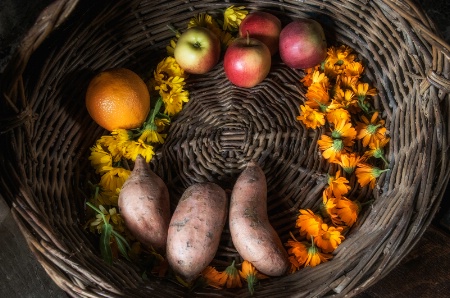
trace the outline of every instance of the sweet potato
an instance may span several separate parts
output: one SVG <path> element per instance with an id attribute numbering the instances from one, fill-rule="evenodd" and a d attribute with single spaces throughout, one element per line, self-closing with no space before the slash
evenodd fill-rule
<path id="1" fill-rule="evenodd" d="M 285 274 L 289 266 L 288 256 L 277 233 L 271 225 L 268 218 L 267 209 L 267 189 L 266 178 L 264 173 L 257 163 L 250 162 L 244 170 L 239 176 L 233 188 L 230 203 L 229 222 L 231 235 L 234 246 L 242 258 L 252 263 L 257 270 L 269 276 L 279 276 Z"/>
<path id="2" fill-rule="evenodd" d="M 168 229 L 170 218 L 170 208 L 169 193 L 164 181 L 151 170 L 149 165 L 141 155 L 137 156 L 133 170 L 129 177 L 125 182 L 120 192 L 118 201 L 119 211 L 126 225 L 132 234 L 144 245 L 150 248 L 151 247 L 161 254 L 165 253 Z"/>
<path id="3" fill-rule="evenodd" d="M 189 283 L 193 281 L 208 265 L 213 260 L 218 248 L 221 234 L 226 221 L 227 211 L 227 197 L 225 192 L 221 187 L 213 183 L 208 182 L 195 184 L 187 188 L 180 199 L 170 222 L 168 234 L 166 258 L 169 264 L 176 274 Z"/>

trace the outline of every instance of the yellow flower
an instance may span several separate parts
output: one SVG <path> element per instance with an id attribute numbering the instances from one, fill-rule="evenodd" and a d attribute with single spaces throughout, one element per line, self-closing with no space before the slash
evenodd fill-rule
<path id="1" fill-rule="evenodd" d="M 139 139 L 140 140 L 146 143 L 158 143 L 163 144 L 166 136 L 166 134 L 162 134 L 158 133 L 156 125 L 153 126 L 155 126 L 153 130 L 151 127 L 143 129 L 141 136 L 140 134 Z"/>
<path id="2" fill-rule="evenodd" d="M 156 84 L 155 90 L 160 90 L 160 92 L 168 92 L 177 85 L 182 87 L 186 84 L 185 80 L 188 75 L 180 66 L 176 61 L 174 57 L 168 56 L 159 62 L 154 72 L 155 86 Z"/>
<path id="3" fill-rule="evenodd" d="M 177 40 L 177 38 L 174 39 L 170 40 L 169 44 L 170 45 L 166 46 L 166 49 L 167 55 L 173 57 L 174 55 L 174 50 L 176 46 Z"/>
<path id="4" fill-rule="evenodd" d="M 337 215 L 336 210 L 336 198 L 332 196 L 332 193 L 329 188 L 328 188 L 323 191 L 322 200 L 322 202 L 320 206 L 320 211 L 323 217 L 331 219 L 332 223 L 336 225 L 340 224 L 340 221 Z"/>
<path id="5" fill-rule="evenodd" d="M 249 291 L 252 296 L 254 293 L 254 286 L 259 280 L 263 279 L 268 278 L 266 275 L 259 273 L 256 269 L 249 261 L 245 260 L 244 260 L 241 266 L 241 270 L 239 272 L 240 276 L 245 280 L 247 281 Z"/>
<path id="6" fill-rule="evenodd" d="M 315 237 L 319 234 L 320 226 L 322 223 L 322 218 L 318 215 L 314 214 L 310 209 L 302 209 L 300 210 L 299 211 L 300 215 L 298 217 L 296 221 L 296 227 L 299 228 L 301 237 L 302 236 L 306 236 L 308 240 L 311 236 Z"/>
<path id="7" fill-rule="evenodd" d="M 304 70 L 305 76 L 300 80 L 303 84 L 305 87 L 309 87 L 312 83 L 312 77 L 314 72 L 320 68 L 317 66 L 313 68 L 308 68 Z"/>
<path id="8" fill-rule="evenodd" d="M 370 122 L 364 115 L 360 117 L 363 122 L 358 122 L 356 128 L 358 132 L 357 139 L 362 139 L 363 146 L 366 147 L 371 143 L 373 143 L 377 140 L 382 140 L 386 138 L 386 129 L 384 126 L 385 122 L 381 119 L 377 121 L 378 116 L 378 112 L 376 112 L 371 116 Z"/>
<path id="9" fill-rule="evenodd" d="M 246 16 L 248 12 L 249 11 L 245 10 L 245 6 L 240 6 L 236 7 L 233 5 L 227 8 L 224 13 L 223 30 L 234 31 L 238 30 L 239 27 L 241 22 Z"/>
<path id="10" fill-rule="evenodd" d="M 117 167 L 105 167 L 105 170 L 107 170 L 101 177 L 99 184 L 104 190 L 109 191 L 116 191 L 117 188 L 121 189 L 121 188 L 126 180 L 129 176 L 131 172 L 128 170 L 123 168 Z"/>
<path id="11" fill-rule="evenodd" d="M 337 158 L 332 162 L 339 164 L 346 173 L 351 174 L 353 173 L 358 164 L 364 160 L 364 158 L 360 156 L 356 153 L 343 153 L 345 154 L 341 154 L 339 158 Z"/>
<path id="12" fill-rule="evenodd" d="M 166 127 L 170 125 L 171 122 L 169 118 L 155 118 L 155 124 L 157 127 L 157 131 L 160 132 L 164 131 Z"/>
<path id="13" fill-rule="evenodd" d="M 312 75 L 312 81 L 311 85 L 314 84 L 322 84 L 325 89 L 328 89 L 329 87 L 329 80 L 325 73 L 321 72 L 318 70 L 314 70 L 313 74 Z"/>
<path id="14" fill-rule="evenodd" d="M 314 239 L 318 247 L 321 248 L 324 253 L 330 253 L 334 251 L 341 243 L 345 238 L 343 235 L 341 235 L 343 228 L 341 227 L 337 227 L 329 226 L 325 223 L 321 225 L 321 230 L 318 237 L 315 237 Z"/>
<path id="15" fill-rule="evenodd" d="M 342 222 L 349 227 L 350 227 L 356 222 L 360 209 L 359 205 L 357 202 L 353 201 L 350 200 L 345 197 L 342 197 L 336 201 L 336 212 Z"/>
<path id="16" fill-rule="evenodd" d="M 241 277 L 240 276 L 238 270 L 235 266 L 235 261 L 233 261 L 231 265 L 226 268 L 224 272 L 225 272 L 226 278 L 226 286 L 227 288 L 231 288 L 242 287 Z"/>
<path id="17" fill-rule="evenodd" d="M 114 206 L 118 206 L 118 198 L 120 190 L 121 189 L 118 189 L 114 190 L 104 190 L 99 192 L 95 195 L 92 197 L 90 201 L 96 206 L 102 205 L 105 206 L 109 206 L 113 205 Z"/>
<path id="18" fill-rule="evenodd" d="M 297 120 L 302 121 L 304 125 L 308 128 L 316 129 L 316 128 L 324 125 L 325 124 L 325 120 L 324 113 L 322 113 L 308 106 L 300 105 L 301 112 L 299 116 L 297 116 Z"/>
<path id="19" fill-rule="evenodd" d="M 312 238 L 312 243 L 310 247 L 308 248 L 307 252 L 308 252 L 306 261 L 305 262 L 305 267 L 310 266 L 310 267 L 314 267 L 320 264 L 321 263 L 328 261 L 332 257 L 331 255 L 320 252 L 320 251 L 314 243 L 314 238 Z"/>
<path id="20" fill-rule="evenodd" d="M 339 103 L 345 108 L 349 108 L 350 106 L 354 106 L 357 104 L 357 100 L 353 91 L 354 90 L 347 89 L 337 88 L 333 98 L 335 100 Z"/>
<path id="21" fill-rule="evenodd" d="M 91 149 L 91 153 L 89 157 L 91 164 L 94 168 L 97 173 L 104 173 L 106 167 L 111 167 L 112 165 L 113 158 L 111 154 L 111 153 L 105 151 L 98 141 Z"/>
<path id="22" fill-rule="evenodd" d="M 138 155 L 142 155 L 145 159 L 147 163 L 150 162 L 154 154 L 153 148 L 154 147 L 148 144 L 147 144 L 140 139 L 136 140 L 138 141 L 133 141 L 128 145 L 126 155 L 125 157 L 134 161 L 135 161 Z"/>
<path id="23" fill-rule="evenodd" d="M 203 270 L 201 274 L 205 281 L 209 286 L 220 289 L 224 286 L 227 280 L 227 276 L 225 272 L 221 272 L 217 271 L 214 267 L 208 266 Z"/>
<path id="24" fill-rule="evenodd" d="M 118 162 L 123 156 L 126 147 L 131 138 L 130 137 L 130 132 L 124 129 L 116 129 L 111 132 L 111 135 L 103 136 L 96 142 L 107 148 L 110 153 L 111 153 L 113 162 Z"/>
<path id="25" fill-rule="evenodd" d="M 375 96 L 377 93 L 375 88 L 373 88 L 369 89 L 369 84 L 367 83 L 359 83 L 355 86 L 354 90 L 356 94 L 356 95 L 360 100 L 365 98 L 367 96 Z"/>
<path id="26" fill-rule="evenodd" d="M 164 113 L 168 114 L 169 116 L 173 116 L 179 113 L 182 109 L 183 103 L 188 102 L 189 100 L 189 92 L 180 87 L 176 87 L 178 88 L 173 88 L 170 92 L 166 94 L 166 92 L 162 98 L 164 103 L 165 109 Z"/>
<path id="27" fill-rule="evenodd" d="M 215 35 L 220 39 L 223 31 L 221 29 L 215 19 L 210 15 L 206 13 L 201 13 L 194 16 L 196 17 L 191 18 L 187 26 L 189 28 L 197 27 L 197 26 L 206 28 L 210 30 Z"/>
<path id="28" fill-rule="evenodd" d="M 357 178 L 358 182 L 362 188 L 363 187 L 369 184 L 372 189 L 375 187 L 376 179 L 384 172 L 389 170 L 390 169 L 386 169 L 382 170 L 377 167 L 366 164 L 360 163 L 356 169 L 355 171 Z"/>
<path id="29" fill-rule="evenodd" d="M 220 34 L 219 39 L 221 42 L 222 48 L 227 48 L 235 39 L 235 38 L 232 34 L 227 31 L 221 31 Z"/>
<path id="30" fill-rule="evenodd" d="M 338 75 L 337 83 L 340 87 L 341 89 L 346 90 L 348 89 L 352 91 L 352 95 L 354 96 L 354 92 L 353 91 L 356 87 L 358 82 L 358 78 L 345 76 L 340 75 L 339 77 Z"/>
<path id="31" fill-rule="evenodd" d="M 339 46 L 341 47 L 335 48 L 337 47 L 332 47 L 328 48 L 327 52 L 328 58 L 331 64 L 340 66 L 344 65 L 344 66 L 354 61 L 355 57 L 356 57 L 355 54 L 352 54 L 353 50 L 348 46 L 344 45 Z"/>
<path id="32" fill-rule="evenodd" d="M 289 241 L 285 244 L 288 248 L 288 250 L 289 260 L 291 264 L 290 272 L 292 273 L 300 269 L 305 263 L 307 259 L 308 255 L 308 248 L 309 244 L 304 242 L 300 242 L 294 239 L 295 240 L 287 240 Z"/>
<path id="33" fill-rule="evenodd" d="M 329 175 L 328 178 L 328 188 L 329 190 L 334 196 L 335 197 L 339 199 L 343 195 L 347 194 L 350 190 L 351 188 L 348 184 L 350 183 L 349 182 L 346 178 L 341 176 L 341 173 L 339 169 L 334 176 Z"/>

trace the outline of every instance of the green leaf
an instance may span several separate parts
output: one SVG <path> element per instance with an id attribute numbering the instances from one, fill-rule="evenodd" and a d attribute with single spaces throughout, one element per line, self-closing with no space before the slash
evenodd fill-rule
<path id="1" fill-rule="evenodd" d="M 123 257 L 125 257 L 128 261 L 132 261 L 129 258 L 128 254 L 127 249 L 130 249 L 130 247 L 128 243 L 125 238 L 115 231 L 113 229 L 112 233 L 115 239 L 118 246 L 118 248 Z"/>
<path id="2" fill-rule="evenodd" d="M 109 264 L 111 265 L 112 263 L 112 250 L 110 244 L 113 227 L 109 223 L 105 223 L 103 226 L 101 235 L 100 240 L 100 250 L 102 258 Z"/>

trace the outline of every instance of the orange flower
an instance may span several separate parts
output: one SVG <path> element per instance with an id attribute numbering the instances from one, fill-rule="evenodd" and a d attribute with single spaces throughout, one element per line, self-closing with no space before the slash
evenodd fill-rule
<path id="1" fill-rule="evenodd" d="M 346 173 L 351 174 L 353 173 L 357 165 L 365 159 L 356 153 L 346 153 L 339 156 L 341 157 L 336 159 L 332 162 L 339 164 Z"/>
<path id="2" fill-rule="evenodd" d="M 348 46 L 344 45 L 341 45 L 341 46 L 337 48 L 333 47 L 328 48 L 327 52 L 329 61 L 333 64 L 344 65 L 353 62 L 355 58 L 355 54 L 352 54 L 353 50 Z"/>
<path id="3" fill-rule="evenodd" d="M 301 112 L 299 116 L 297 116 L 297 120 L 302 121 L 304 125 L 308 128 L 316 129 L 316 128 L 324 125 L 325 123 L 325 118 L 324 113 L 318 111 L 308 106 L 300 105 Z"/>
<path id="4" fill-rule="evenodd" d="M 321 224 L 322 224 L 322 218 L 318 215 L 317 215 L 309 209 L 303 209 L 299 210 L 300 214 L 297 219 L 296 223 L 296 227 L 300 229 L 300 234 L 301 236 L 305 236 L 309 239 L 312 236 L 316 237 L 319 233 Z"/>
<path id="5" fill-rule="evenodd" d="M 242 287 L 241 279 L 238 271 L 236 267 L 235 266 L 235 261 L 233 261 L 232 264 L 227 267 L 224 272 L 226 276 L 226 286 L 227 288 L 231 288 Z"/>
<path id="6" fill-rule="evenodd" d="M 343 71 L 344 75 L 347 76 L 355 77 L 359 78 L 361 75 L 364 69 L 363 65 L 360 62 L 354 61 L 350 62 L 349 62 L 346 67 Z"/>
<path id="7" fill-rule="evenodd" d="M 334 177 L 330 175 L 328 177 L 328 188 L 334 197 L 340 199 L 342 195 L 343 195 L 347 194 L 350 190 L 352 188 L 348 185 L 349 181 L 346 178 L 341 176 L 341 173 L 339 169 Z"/>
<path id="8" fill-rule="evenodd" d="M 369 121 L 365 116 L 361 116 L 361 120 L 364 122 L 358 122 L 356 128 L 358 132 L 357 139 L 362 139 L 363 146 L 367 147 L 370 143 L 374 143 L 377 140 L 382 140 L 386 138 L 386 129 L 384 126 L 385 122 L 381 119 L 377 121 L 378 116 L 378 112 L 375 112 Z"/>
<path id="9" fill-rule="evenodd" d="M 305 76 L 300 80 L 303 84 L 305 87 L 309 87 L 312 83 L 312 77 L 314 70 L 318 69 L 318 66 L 314 67 L 316 68 L 308 68 L 304 70 L 305 74 Z"/>
<path id="10" fill-rule="evenodd" d="M 214 267 L 209 266 L 205 268 L 201 274 L 208 285 L 218 289 L 222 288 L 225 284 L 227 280 L 227 276 L 224 272 L 220 272 L 215 269 Z"/>
<path id="11" fill-rule="evenodd" d="M 307 259 L 306 259 L 305 263 L 305 267 L 310 266 L 310 267 L 314 267 L 318 265 L 331 259 L 332 255 L 320 252 L 316 245 L 314 243 L 314 238 L 312 238 L 312 244 L 308 249 Z"/>
<path id="12" fill-rule="evenodd" d="M 333 161 L 341 156 L 342 153 L 346 152 L 346 150 L 343 141 L 340 139 L 334 139 L 326 135 L 322 135 L 320 140 L 317 141 L 318 144 L 324 158 Z"/>
<path id="13" fill-rule="evenodd" d="M 389 142 L 390 138 L 386 138 L 382 140 L 377 139 L 373 141 L 375 142 L 369 144 L 369 146 L 370 150 L 369 150 L 364 153 L 364 157 L 369 158 L 369 157 L 373 157 L 382 159 L 385 163 L 385 164 L 389 164 L 385 158 L 384 153 L 384 148 L 388 142 Z"/>
<path id="14" fill-rule="evenodd" d="M 308 250 L 309 244 L 304 242 L 300 242 L 296 240 L 295 241 L 295 237 L 294 240 L 289 240 L 286 244 L 287 247 L 289 247 L 288 251 L 289 259 L 291 266 L 290 272 L 292 273 L 296 271 L 302 266 L 304 265 L 307 259 L 308 255 Z"/>
<path id="15" fill-rule="evenodd" d="M 345 146 L 352 146 L 356 137 L 357 132 L 356 131 L 352 126 L 351 122 L 349 122 L 342 120 L 340 120 L 333 123 L 334 129 L 332 129 L 331 134 L 332 138 L 335 139 L 342 139 L 344 143 Z"/>
<path id="16" fill-rule="evenodd" d="M 336 201 L 336 212 L 342 222 L 346 224 L 347 226 L 351 227 L 356 221 L 360 210 L 359 203 L 350 200 L 344 197 L 342 197 Z"/>
<path id="17" fill-rule="evenodd" d="M 328 113 L 327 111 L 326 117 L 328 122 L 333 123 L 342 121 L 349 122 L 351 118 L 349 111 L 343 108 L 340 107 L 343 105 L 337 104 L 339 105 L 334 105 L 335 101 L 333 100 L 331 104 L 328 108 Z M 335 106 L 333 109 L 330 109 L 330 106 Z"/>
<path id="18" fill-rule="evenodd" d="M 335 100 L 339 103 L 345 108 L 347 108 L 351 106 L 355 106 L 357 104 L 357 100 L 353 91 L 349 89 L 344 90 L 340 88 L 337 88 L 333 98 Z"/>
<path id="19" fill-rule="evenodd" d="M 328 89 L 329 87 L 329 80 L 325 73 L 321 72 L 318 70 L 314 70 L 313 74 L 312 75 L 312 81 L 311 85 L 317 84 L 321 84 L 324 88 L 324 89 Z"/>
<path id="20" fill-rule="evenodd" d="M 377 92 L 375 88 L 370 88 L 369 90 L 369 84 L 367 83 L 359 83 L 355 86 L 354 90 L 359 100 L 363 100 L 368 96 L 374 96 L 378 93 Z"/>
<path id="21" fill-rule="evenodd" d="M 325 223 L 321 225 L 321 230 L 318 237 L 314 238 L 316 243 L 318 247 L 322 249 L 322 251 L 326 253 L 330 253 L 334 251 L 341 243 L 345 238 L 343 235 L 341 235 L 343 228 L 341 227 L 337 227 L 329 226 Z"/>
<path id="22" fill-rule="evenodd" d="M 252 296 L 254 293 L 254 286 L 260 279 L 264 279 L 269 277 L 265 275 L 258 272 L 254 266 L 248 261 L 244 260 L 241 267 L 242 270 L 238 272 L 242 278 L 247 281 L 249 291 Z"/>
<path id="23" fill-rule="evenodd" d="M 322 203 L 320 206 L 320 210 L 323 217 L 331 219 L 331 220 L 335 225 L 339 225 L 340 223 L 339 219 L 336 212 L 336 198 L 332 196 L 332 192 L 328 188 L 323 191 L 322 199 Z"/>
<path id="24" fill-rule="evenodd" d="M 372 189 L 375 187 L 376 179 L 384 172 L 388 171 L 390 169 L 383 169 L 385 170 L 380 169 L 377 167 L 366 164 L 360 163 L 355 171 L 357 178 L 358 182 L 362 188 L 363 187 L 369 184 Z"/>
<path id="25" fill-rule="evenodd" d="M 325 112 L 328 105 L 330 101 L 330 97 L 327 89 L 321 84 L 311 84 L 313 85 L 309 86 L 305 96 L 308 100 L 304 103 L 314 109 L 320 109 Z"/>
<path id="26" fill-rule="evenodd" d="M 338 76 L 337 83 L 340 87 L 341 88 L 346 90 L 347 92 L 347 89 L 352 90 L 354 90 L 356 87 L 358 83 L 358 79 L 357 77 L 343 76 Z M 355 95 L 354 92 L 347 94 L 348 97 L 351 93 L 352 96 L 352 100 Z"/>

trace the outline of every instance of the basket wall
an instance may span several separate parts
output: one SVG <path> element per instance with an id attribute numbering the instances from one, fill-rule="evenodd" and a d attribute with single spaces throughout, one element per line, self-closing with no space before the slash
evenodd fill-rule
<path id="1" fill-rule="evenodd" d="M 237 3 L 216 1 L 80 1 L 59 0 L 50 5 L 24 40 L 2 81 L 1 158 L 4 166 L 1 170 L 1 194 L 12 204 L 13 213 L 33 252 L 55 282 L 71 296 L 88 297 L 118 296 L 131 297 L 175 297 L 187 295 L 187 291 L 177 284 L 154 278 L 144 281 L 134 266 L 120 259 L 110 267 L 100 259 L 95 240 L 84 228 L 85 200 L 89 196 L 87 182 L 94 179 L 88 159 L 89 149 L 104 131 L 91 120 L 84 106 L 84 94 L 92 75 L 108 68 L 123 66 L 132 69 L 144 77 L 151 75 L 151 69 L 165 54 L 165 49 L 173 35 L 166 25 L 184 30 L 189 19 L 200 12 L 214 13 L 232 4 L 243 4 L 250 10 L 265 10 L 277 15 L 284 25 L 295 18 L 307 17 L 316 19 L 324 26 L 329 45 L 343 43 L 352 47 L 364 62 L 366 77 L 379 91 L 373 105 L 381 111 L 391 138 L 387 154 L 391 170 L 381 176 L 374 190 L 364 189 L 351 195 L 362 201 L 375 197 L 374 203 L 363 211 L 357 224 L 336 251 L 332 261 L 313 268 L 306 268 L 292 275 L 266 280 L 257 287 L 257 294 L 263 297 L 352 295 L 360 292 L 387 274 L 405 256 L 425 230 L 438 207 L 449 178 L 448 142 L 449 138 L 448 70 L 449 64 L 448 46 L 439 37 L 429 19 L 410 1 L 244 1 Z M 270 75 L 263 83 L 252 89 L 237 88 L 227 81 L 220 63 L 210 74 L 191 77 L 189 81 L 190 100 L 171 127 L 166 143 L 158 151 L 151 165 L 169 186 L 173 208 L 185 188 L 195 182 L 213 181 L 229 189 L 248 160 L 258 160 L 268 177 L 269 218 L 284 241 L 293 227 L 298 208 L 317 208 L 329 168 L 315 145 L 321 131 L 313 132 L 304 128 L 296 119 L 304 91 L 298 81 L 303 72 L 287 68 L 279 59 L 274 62 Z M 226 227 L 214 265 L 223 265 L 238 257 Z M 214 291 L 197 289 L 188 294 L 194 296 L 247 296 L 247 289 Z"/>

